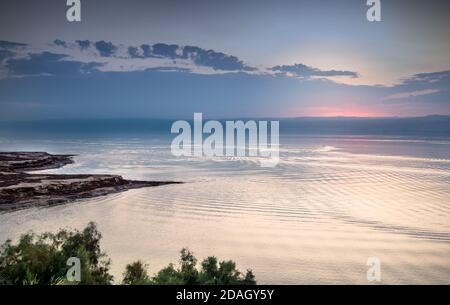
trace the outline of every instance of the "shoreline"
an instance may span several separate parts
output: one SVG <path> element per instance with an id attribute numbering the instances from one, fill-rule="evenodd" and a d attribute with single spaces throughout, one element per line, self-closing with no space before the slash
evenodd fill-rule
<path id="1" fill-rule="evenodd" d="M 147 181 L 129 180 L 125 179 L 121 176 L 115 175 L 77 174 L 50 174 L 28 173 L 30 171 L 35 171 L 60 168 L 68 164 L 74 163 L 73 159 L 74 155 L 54 155 L 43 152 L 0 152 L 0 213 L 33 207 L 58 205 L 72 202 L 81 199 L 92 198 L 139 188 L 150 187 L 183 183 L 174 181 Z"/>

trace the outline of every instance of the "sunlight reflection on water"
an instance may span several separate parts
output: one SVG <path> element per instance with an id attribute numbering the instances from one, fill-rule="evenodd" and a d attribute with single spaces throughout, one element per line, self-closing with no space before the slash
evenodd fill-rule
<path id="1" fill-rule="evenodd" d="M 52 173 L 103 173 L 120 174 L 129 179 L 178 180 L 186 184 L 135 190 L 61 206 L 29 209 L 0 215 L 0 241 L 16 237 L 29 230 L 37 231 L 56 230 L 62 227 L 81 228 L 92 220 L 97 222 L 104 237 L 102 245 L 113 261 L 113 272 L 119 280 L 125 264 L 137 259 L 145 260 L 153 273 L 170 262 L 176 262 L 180 248 L 187 246 L 200 258 L 210 255 L 236 260 L 240 269 L 252 268 L 259 283 L 366 283 L 366 260 L 370 255 L 381 258 L 383 283 L 450 283 L 450 145 L 448 140 L 395 139 L 368 137 L 285 137 L 281 139 L 280 164 L 274 168 L 261 168 L 253 158 L 216 159 L 196 158 L 177 159 L 171 156 L 167 140 L 132 139 L 86 139 L 35 141 L 2 141 L 2 150 L 39 150 L 54 153 L 76 153 L 75 163 L 60 169 L 45 171 Z"/>

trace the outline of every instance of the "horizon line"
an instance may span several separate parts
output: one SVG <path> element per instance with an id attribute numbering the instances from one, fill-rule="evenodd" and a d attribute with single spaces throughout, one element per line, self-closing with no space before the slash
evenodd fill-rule
<path id="1" fill-rule="evenodd" d="M 291 116 L 287 117 L 279 116 L 245 116 L 232 118 L 228 117 L 219 118 L 217 117 L 203 117 L 203 120 L 232 120 L 255 119 L 277 119 L 281 120 L 292 119 L 415 119 L 420 118 L 443 117 L 450 118 L 450 114 L 428 114 L 430 115 L 408 116 L 338 116 Z M 0 120 L 0 123 L 17 122 L 44 121 L 60 121 L 64 120 L 68 121 L 85 120 L 162 120 L 166 121 L 175 120 L 192 120 L 193 116 L 189 118 L 171 118 L 141 117 L 74 117 L 66 118 L 62 117 L 54 118 L 40 118 L 18 119 Z"/>

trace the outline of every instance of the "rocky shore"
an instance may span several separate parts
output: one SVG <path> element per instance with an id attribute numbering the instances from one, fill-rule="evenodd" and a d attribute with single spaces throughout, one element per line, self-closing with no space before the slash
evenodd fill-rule
<path id="1" fill-rule="evenodd" d="M 85 198 L 90 198 L 125 191 L 131 189 L 181 183 L 172 181 L 142 181 L 128 180 L 116 175 L 92 175 L 88 174 L 78 175 L 62 175 L 31 173 L 27 172 L 32 171 L 58 168 L 73 163 L 72 155 L 53 155 L 43 152 L 0 152 L 0 212 L 7 211 L 35 206 L 46 206 L 71 202 L 78 199 Z"/>

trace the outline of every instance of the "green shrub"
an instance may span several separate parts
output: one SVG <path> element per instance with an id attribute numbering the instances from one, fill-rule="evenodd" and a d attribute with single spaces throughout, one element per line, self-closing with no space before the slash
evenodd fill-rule
<path id="1" fill-rule="evenodd" d="M 232 261 L 223 261 L 218 264 L 217 257 L 207 257 L 201 264 L 201 270 L 196 270 L 197 260 L 191 252 L 186 249 L 182 249 L 178 268 L 171 264 L 161 270 L 154 276 L 150 279 L 146 278 L 143 282 L 141 275 L 143 274 L 147 275 L 146 266 L 138 261 L 126 267 L 127 271 L 124 275 L 124 284 L 133 284 L 137 283 L 142 284 L 173 285 L 256 285 L 255 278 L 251 270 L 247 270 L 245 275 L 236 269 L 236 264 Z M 133 278 L 133 274 L 138 275 Z M 138 273 L 135 269 L 139 269 Z M 137 266 L 140 268 L 135 268 Z"/>
<path id="2" fill-rule="evenodd" d="M 81 280 L 80 284 L 110 284 L 114 278 L 108 273 L 109 270 L 110 260 L 100 249 L 100 244 L 101 234 L 97 229 L 95 223 L 90 223 L 82 232 L 77 230 L 73 231 L 61 230 L 57 234 L 49 233 L 45 233 L 38 235 L 31 233 L 22 235 L 17 245 L 13 245 L 10 240 L 6 241 L 0 248 L 0 279 L 3 283 L 20 285 L 21 284 L 66 284 L 66 273 L 69 268 L 66 264 L 69 257 L 76 257 L 80 259 L 81 267 Z"/>
<path id="3" fill-rule="evenodd" d="M 150 283 L 150 279 L 147 272 L 146 267 L 147 269 L 147 265 L 146 265 L 140 261 L 136 261 L 136 262 L 127 265 L 125 271 L 123 275 L 123 282 L 121 283 L 128 285 L 143 285 L 148 284 Z"/>
<path id="4" fill-rule="evenodd" d="M 76 230 L 72 231 L 62 230 L 56 233 L 45 233 L 37 235 L 33 233 L 23 234 L 16 245 L 12 244 L 11 240 L 7 240 L 0 248 L 0 284 L 29 285 L 39 284 L 44 285 L 77 284 L 112 284 L 113 276 L 109 274 L 110 260 L 100 247 L 101 234 L 95 224 L 91 222 L 83 231 Z M 232 261 L 223 261 L 218 263 L 217 258 L 211 256 L 202 261 L 198 270 L 197 267 L 197 260 L 189 249 L 181 249 L 178 267 L 171 263 L 151 277 L 147 274 L 147 266 L 140 260 L 127 265 L 123 277 L 122 284 L 131 285 L 145 285 L 149 284 L 162 285 L 216 285 L 220 284 L 249 285 L 256 284 L 255 278 L 251 270 L 247 270 L 245 275 L 236 269 L 236 264 Z M 70 282 L 65 278 L 70 267 L 66 261 L 71 257 L 77 257 L 80 261 L 81 278 L 79 282 Z"/>

